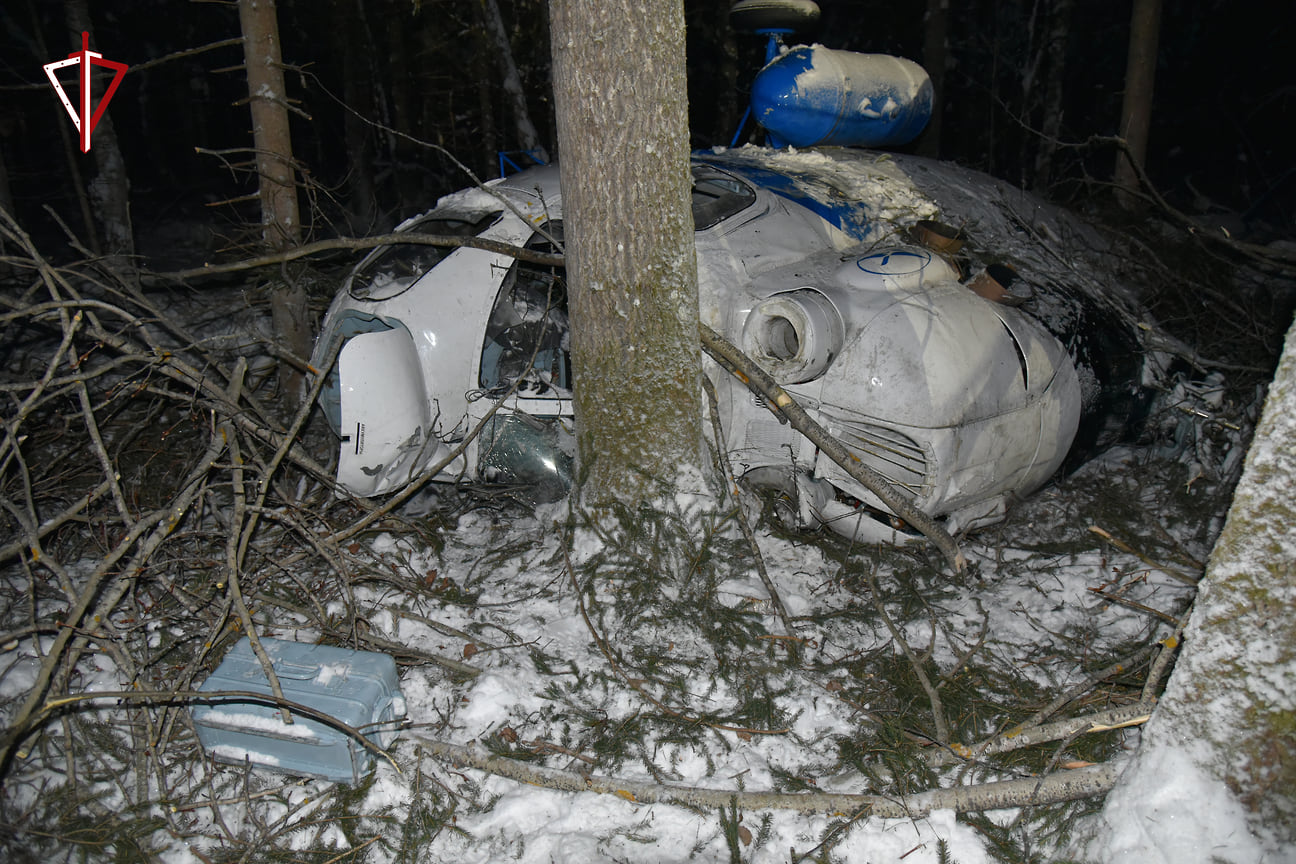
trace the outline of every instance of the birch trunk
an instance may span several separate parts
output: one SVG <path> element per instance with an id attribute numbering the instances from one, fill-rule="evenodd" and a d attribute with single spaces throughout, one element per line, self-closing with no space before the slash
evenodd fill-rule
<path id="1" fill-rule="evenodd" d="M 517 142 L 521 149 L 531 151 L 542 150 L 538 133 L 531 118 L 521 78 L 514 60 L 511 41 L 504 23 L 497 0 L 482 0 L 482 15 L 489 40 L 493 45 L 502 76 L 502 85 L 513 114 Z M 541 161 L 547 161 L 545 154 L 540 153 Z"/>
<path id="2" fill-rule="evenodd" d="M 1262 858 L 1265 849 L 1296 849 L 1296 615 L 1296 511 L 1291 494 L 1296 458 L 1296 328 L 1292 326 L 1222 532 L 1213 551 L 1184 635 L 1183 653 L 1149 725 L 1139 754 L 1106 803 L 1098 835 L 1086 852 L 1094 860 L 1153 864 L 1204 859 L 1227 861 L 1289 860 L 1284 852 Z M 1217 844 L 1209 850 L 1193 847 L 1203 836 L 1196 820 L 1204 818 L 1217 827 Z"/>
<path id="3" fill-rule="evenodd" d="M 932 158 L 939 158 L 944 99 L 946 90 L 945 81 L 945 72 L 947 64 L 947 48 L 949 9 L 949 0 L 927 0 L 924 34 L 923 64 L 932 83 L 933 93 L 931 118 L 917 145 L 919 154 Z"/>
<path id="4" fill-rule="evenodd" d="M 1049 11 L 1049 21 L 1046 48 L 1047 63 L 1041 139 L 1036 152 L 1033 187 L 1038 194 L 1047 195 L 1052 176 L 1053 160 L 1058 147 L 1062 129 L 1064 86 L 1067 50 L 1074 0 L 1054 0 Z"/>
<path id="5" fill-rule="evenodd" d="M 130 209 L 130 186 L 124 159 L 112 121 L 110 104 L 93 130 L 91 151 L 97 170 L 95 178 L 90 182 L 88 191 L 100 233 L 100 237 L 108 265 L 117 273 L 124 274 L 132 267 L 131 258 L 135 254 Z M 87 0 L 66 0 L 64 9 L 74 51 L 82 48 L 82 33 L 89 33 L 92 49 L 96 46 Z M 97 97 L 91 104 L 98 105 Z"/>

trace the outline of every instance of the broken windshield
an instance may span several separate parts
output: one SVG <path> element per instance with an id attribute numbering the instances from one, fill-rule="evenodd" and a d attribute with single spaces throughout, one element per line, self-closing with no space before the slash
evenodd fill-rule
<path id="1" fill-rule="evenodd" d="M 755 201 L 756 194 L 749 186 L 732 176 L 708 165 L 694 165 L 692 169 L 693 182 L 692 193 L 692 207 L 695 230 L 701 231 L 711 227 L 746 208 Z"/>
<path id="2" fill-rule="evenodd" d="M 353 275 L 348 288 L 349 295 L 358 300 L 386 300 L 400 295 L 423 275 L 454 251 L 454 247 L 429 245 L 399 244 L 386 247 L 362 264 Z M 429 234 L 453 237 L 468 237 L 478 235 L 497 221 L 502 211 L 495 211 L 482 215 L 465 216 L 433 213 L 403 229 L 405 233 Z"/>
<path id="3" fill-rule="evenodd" d="M 535 396 L 554 395 L 553 390 L 570 391 L 569 327 L 566 285 L 563 268 L 519 261 L 514 263 L 502 284 L 487 324 L 480 365 L 479 386 L 488 393 L 500 392 L 518 382 L 518 392 Z M 559 220 L 543 226 L 525 246 L 529 249 L 551 252 L 554 248 L 546 234 L 561 240 L 562 225 Z"/>

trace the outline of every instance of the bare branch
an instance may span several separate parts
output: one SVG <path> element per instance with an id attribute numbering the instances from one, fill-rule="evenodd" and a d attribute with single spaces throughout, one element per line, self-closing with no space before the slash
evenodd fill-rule
<path id="1" fill-rule="evenodd" d="M 955 573 L 961 574 L 966 570 L 967 562 L 953 537 L 931 517 L 916 508 L 911 501 L 900 494 L 885 477 L 862 463 L 805 412 L 803 408 L 759 366 L 735 346 L 705 324 L 700 324 L 701 345 L 713 359 L 764 399 L 775 415 L 788 422 L 858 482 L 874 494 L 894 513 L 918 530 L 943 552 Z"/>
<path id="2" fill-rule="evenodd" d="M 521 782 L 566 791 L 610 794 L 637 803 L 662 803 L 696 809 L 711 809 L 735 803 L 747 810 L 790 810 L 802 813 L 856 814 L 856 819 L 871 816 L 887 818 L 918 818 L 941 808 L 967 812 L 1070 801 L 1105 794 L 1114 784 L 1126 765 L 1121 760 L 1054 774 L 974 785 L 939 788 L 908 796 L 892 797 L 876 794 L 820 793 L 789 793 L 715 789 L 655 783 L 564 771 L 487 753 L 472 747 L 452 744 L 415 732 L 411 736 L 432 754 L 453 763 Z"/>
<path id="3" fill-rule="evenodd" d="M 546 266 L 561 266 L 564 262 L 563 256 L 514 246 L 484 238 L 397 232 L 364 238 L 338 238 L 317 241 L 276 253 L 258 256 L 241 261 L 211 265 L 158 274 L 146 274 L 141 277 L 150 282 L 181 281 L 278 265 L 325 252 L 340 250 L 365 250 L 383 246 L 404 244 L 475 248 Z"/>

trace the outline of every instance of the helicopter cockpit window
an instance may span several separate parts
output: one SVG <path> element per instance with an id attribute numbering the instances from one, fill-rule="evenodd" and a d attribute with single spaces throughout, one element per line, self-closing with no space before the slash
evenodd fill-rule
<path id="1" fill-rule="evenodd" d="M 711 227 L 746 208 L 756 200 L 755 192 L 746 184 L 732 176 L 707 165 L 694 165 L 692 171 L 693 180 L 692 193 L 692 209 L 696 231 L 701 231 Z"/>
<path id="2" fill-rule="evenodd" d="M 568 302 L 563 268 L 518 261 L 510 269 L 497 296 L 486 330 L 480 366 L 479 386 L 488 393 L 501 392 L 516 383 L 519 394 L 534 396 L 564 395 L 571 387 L 570 375 Z M 546 234 L 561 240 L 561 221 L 548 224 L 526 244 L 526 248 L 547 252 L 554 251 L 554 245 Z"/>
<path id="3" fill-rule="evenodd" d="M 401 294 L 423 275 L 454 251 L 455 247 L 428 245 L 400 244 L 387 247 L 359 267 L 351 279 L 348 289 L 350 295 L 357 300 L 386 300 Z M 477 236 L 497 221 L 503 211 L 495 211 L 483 215 L 469 216 L 454 216 L 443 213 L 432 213 L 407 228 L 405 232 L 460 237 Z"/>
<path id="4" fill-rule="evenodd" d="M 499 395 L 515 384 L 518 397 L 540 399 L 570 396 L 571 383 L 567 292 L 563 268 L 518 261 L 511 267 L 497 296 L 488 324 L 481 358 L 479 387 L 489 395 Z M 575 443 L 569 421 L 560 416 L 539 416 L 514 412 L 500 412 L 489 420 L 479 439 L 478 469 L 483 481 L 515 487 L 515 494 L 536 504 L 559 499 L 570 489 Z M 563 228 L 559 220 L 545 225 L 525 246 L 544 253 L 557 251 L 551 239 L 561 242 Z"/>

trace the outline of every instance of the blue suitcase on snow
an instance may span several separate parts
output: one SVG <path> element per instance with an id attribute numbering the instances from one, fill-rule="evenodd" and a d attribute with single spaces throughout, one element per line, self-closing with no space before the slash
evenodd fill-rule
<path id="1" fill-rule="evenodd" d="M 373 752 L 348 733 L 294 712 L 292 725 L 283 723 L 278 706 L 251 701 L 220 701 L 195 705 L 190 711 L 201 744 L 217 761 L 251 764 L 290 774 L 312 776 L 353 785 L 373 766 Z M 285 700 L 310 707 L 356 729 L 384 749 L 395 739 L 400 721 L 407 712 L 394 661 L 389 655 L 264 637 L 259 640 L 272 661 Z M 215 671 L 199 688 L 200 692 L 249 691 L 271 696 L 269 681 L 246 636 L 232 648 Z"/>

